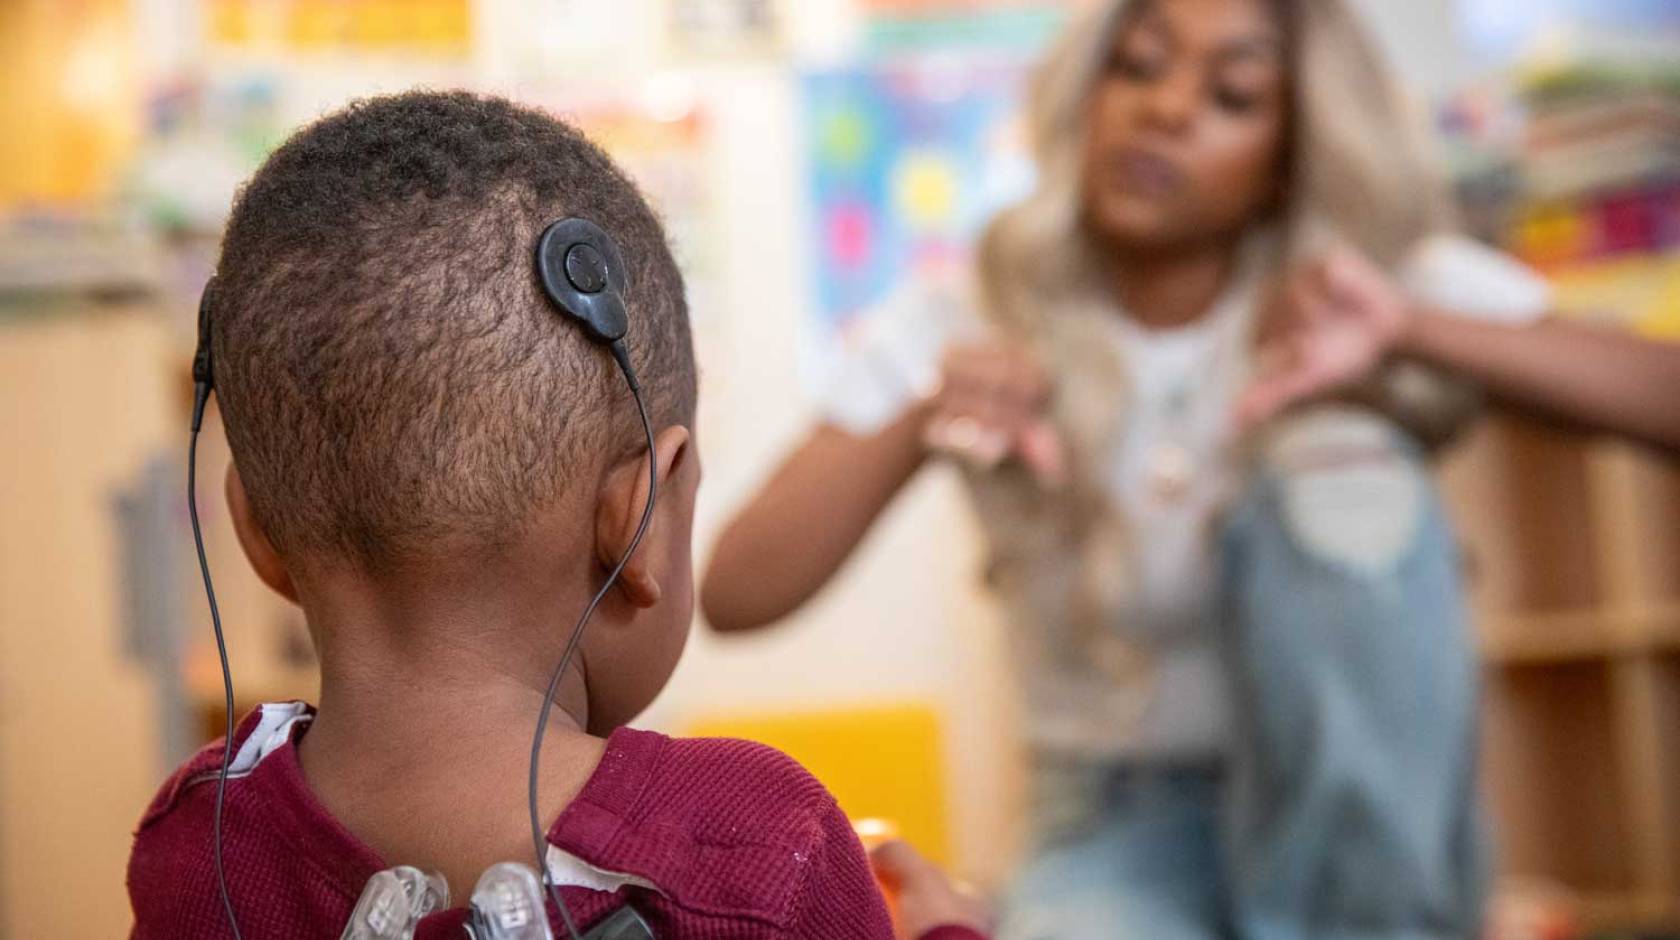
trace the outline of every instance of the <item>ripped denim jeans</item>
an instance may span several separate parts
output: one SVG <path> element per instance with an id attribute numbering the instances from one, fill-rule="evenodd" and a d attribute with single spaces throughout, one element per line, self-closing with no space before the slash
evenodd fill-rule
<path id="1" fill-rule="evenodd" d="M 1469 938 L 1479 934 L 1487 873 L 1477 803 L 1478 662 L 1462 596 L 1459 551 L 1423 458 L 1407 440 L 1385 426 L 1337 411 L 1289 428 L 1268 449 L 1256 489 L 1228 520 L 1224 545 L 1227 656 L 1237 707 L 1227 806 L 1227 856 L 1233 914 L 1245 938 Z"/>

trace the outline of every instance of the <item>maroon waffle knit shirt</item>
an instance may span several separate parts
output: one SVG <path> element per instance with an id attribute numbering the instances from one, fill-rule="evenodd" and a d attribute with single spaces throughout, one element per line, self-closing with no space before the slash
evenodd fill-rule
<path id="1" fill-rule="evenodd" d="M 547 832 L 548 842 L 608 882 L 603 886 L 563 885 L 563 897 L 581 931 L 628 902 L 640 912 L 661 940 L 892 939 L 892 927 L 862 846 L 828 791 L 792 759 L 762 744 L 722 739 L 678 739 L 622 728 L 611 735 L 601 764 Z M 295 746 L 314 712 L 298 703 L 263 706 L 240 722 L 224 812 L 224 856 L 229 888 L 244 938 L 338 938 L 370 876 L 392 866 L 332 817 L 313 795 L 299 768 Z M 216 885 L 211 840 L 216 776 L 223 752 L 220 741 L 206 747 L 167 780 L 140 821 L 127 872 L 136 939 L 231 937 Z M 468 912 L 460 907 L 427 917 L 416 936 L 459 938 Z M 920 940 L 985 940 L 967 927 L 941 927 Z M 566 936 L 552 905 L 549 916 L 557 939 Z M 450 888 L 464 902 L 470 885 Z"/>

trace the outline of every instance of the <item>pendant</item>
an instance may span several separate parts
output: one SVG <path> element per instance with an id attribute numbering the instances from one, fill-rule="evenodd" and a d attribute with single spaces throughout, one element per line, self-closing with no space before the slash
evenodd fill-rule
<path id="1" fill-rule="evenodd" d="M 1194 474 L 1195 464 L 1194 456 L 1189 449 L 1175 442 L 1159 444 L 1151 450 L 1145 463 L 1149 492 L 1162 502 L 1179 502 L 1188 491 Z"/>
<path id="2" fill-rule="evenodd" d="M 1105 631 L 1096 635 L 1084 651 L 1089 665 L 1098 673 L 1109 678 L 1118 684 L 1124 684 L 1137 678 L 1147 661 L 1142 657 L 1137 643 Z"/>

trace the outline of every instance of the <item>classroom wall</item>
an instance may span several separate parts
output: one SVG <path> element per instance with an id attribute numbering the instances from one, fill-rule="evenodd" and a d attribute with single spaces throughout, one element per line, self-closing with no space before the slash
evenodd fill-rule
<path id="1" fill-rule="evenodd" d="M 1423 100 L 1434 100 L 1459 87 L 1478 73 L 1478 66 L 1468 54 L 1457 27 L 1457 3 L 1453 0 L 1351 0 L 1351 4 L 1371 26 L 1380 45 L 1404 77 L 1409 88 Z"/>

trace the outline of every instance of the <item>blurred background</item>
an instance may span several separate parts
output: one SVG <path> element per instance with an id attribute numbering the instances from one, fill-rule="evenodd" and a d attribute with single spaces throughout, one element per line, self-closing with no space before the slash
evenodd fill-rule
<path id="1" fill-rule="evenodd" d="M 1071 5 L 1051 0 L 3 0 L 0 4 L 0 503 L 0 937 L 114 936 L 127 930 L 123 872 L 133 825 L 163 774 L 221 728 L 221 686 L 186 523 L 183 483 L 194 312 L 235 187 L 293 127 L 354 97 L 422 85 L 494 90 L 575 119 L 624 163 L 664 213 L 688 277 L 703 375 L 700 428 L 707 468 L 696 537 L 701 548 L 813 416 L 813 401 L 858 313 L 895 287 L 962 259 L 979 224 L 1034 181 L 1017 112 L 1024 77 Z M 1645 453 L 1493 416 L 1443 466 L 1468 547 L 1486 670 L 1485 781 L 1497 819 L 1503 895 L 1532 914 L 1533 937 L 1680 926 L 1680 472 Z M 791 750 L 831 785 L 852 815 L 889 817 L 936 858 L 981 885 L 999 886 L 1018 852 L 1021 785 L 998 616 L 978 589 L 979 543 L 954 474 L 924 473 L 821 599 L 775 630 L 737 639 L 697 631 L 675 680 L 641 724 L 674 733 L 720 732 L 757 737 Z M 1471 232 L 1534 265 L 1555 282 L 1564 312 L 1680 339 L 1680 10 L 1672 0 L 1362 0 L 1359 5 L 1438 128 Z M 207 427 L 203 507 L 241 707 L 314 693 L 312 654 L 300 616 L 247 575 L 220 501 L 220 428 Z"/>

